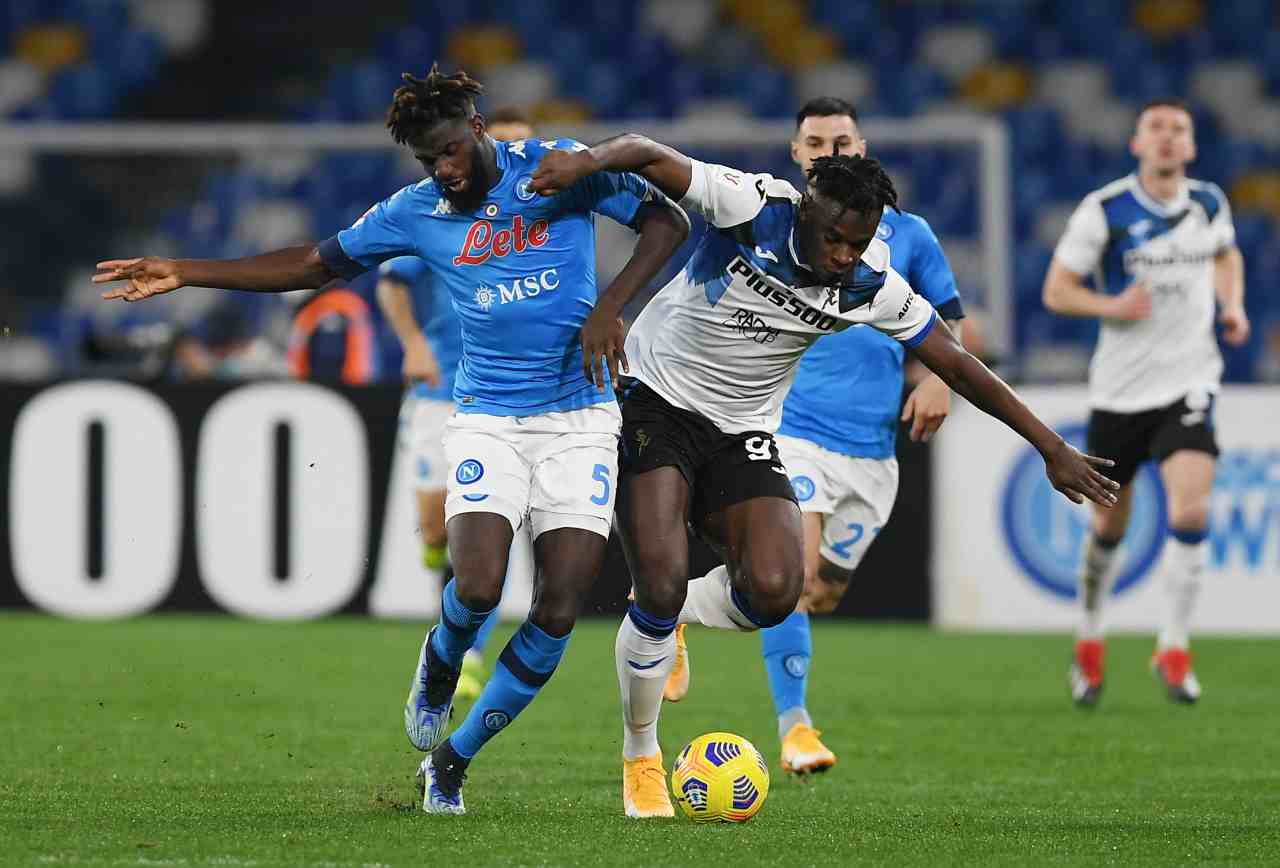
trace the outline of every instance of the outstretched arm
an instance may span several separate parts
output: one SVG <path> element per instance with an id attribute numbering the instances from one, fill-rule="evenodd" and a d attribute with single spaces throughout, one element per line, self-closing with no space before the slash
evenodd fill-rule
<path id="1" fill-rule="evenodd" d="M 550 196 L 567 189 L 580 179 L 594 172 L 633 172 L 643 177 L 674 201 L 681 201 L 689 190 L 692 176 L 692 164 L 690 158 L 670 147 L 653 141 L 639 134 L 627 133 L 604 141 L 585 150 L 575 151 L 553 151 L 544 156 L 532 177 L 530 189 L 540 194 Z"/>
<path id="2" fill-rule="evenodd" d="M 1027 407 L 1010 387 L 961 346 L 950 329 L 939 321 L 913 351 L 924 364 L 937 374 L 955 391 L 985 412 L 1002 421 L 1033 445 L 1045 460 L 1047 476 L 1055 488 L 1074 502 L 1082 503 L 1085 498 L 1108 508 L 1115 503 L 1118 484 L 1101 474 L 1096 468 L 1110 466 L 1112 461 L 1082 454 L 1049 428 Z"/>
<path id="3" fill-rule="evenodd" d="M 626 304 L 654 278 L 688 236 L 689 221 L 682 211 L 668 202 L 656 202 L 643 205 L 635 221 L 639 236 L 631 258 L 605 291 L 600 294 L 594 309 L 583 325 L 582 338 L 584 375 L 603 392 L 606 377 L 611 376 L 615 384 L 620 372 L 629 373 L 629 364 L 624 351 L 625 329 L 621 316 Z M 607 362 L 608 370 L 602 370 L 602 364 Z"/>
<path id="4" fill-rule="evenodd" d="M 337 277 L 322 260 L 317 244 L 296 246 L 246 258 L 224 260 L 174 259 L 147 257 L 99 262 L 92 283 L 103 284 L 126 281 L 103 292 L 103 298 L 137 301 L 186 286 L 197 286 L 265 292 L 281 292 L 319 287 Z"/>

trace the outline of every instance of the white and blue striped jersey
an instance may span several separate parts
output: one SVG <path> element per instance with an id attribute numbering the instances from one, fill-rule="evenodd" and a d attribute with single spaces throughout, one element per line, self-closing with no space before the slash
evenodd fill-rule
<path id="1" fill-rule="evenodd" d="M 1074 213 L 1054 255 L 1064 267 L 1080 275 L 1092 275 L 1096 291 L 1116 295 L 1136 280 L 1144 281 L 1153 297 L 1151 317 L 1137 322 L 1103 321 L 1090 369 L 1090 404 L 1095 408 L 1120 413 L 1133 413 L 1165 406 L 1193 391 L 1217 391 L 1224 367 L 1213 330 L 1215 299 L 1213 271 L 1215 256 L 1234 246 L 1235 236 L 1229 204 L 1221 189 L 1214 184 L 1187 179 L 1175 200 L 1160 203 L 1144 192 L 1136 175 L 1129 175 L 1088 194 Z"/>
<path id="2" fill-rule="evenodd" d="M 902 344 L 869 327 L 861 326 L 822 339 L 805 352 L 785 401 L 779 433 L 813 442 L 832 452 L 858 458 L 886 459 L 894 456 L 904 377 L 905 350 Z M 926 220 L 914 214 L 886 209 L 876 235 L 890 247 L 890 265 L 947 320 L 958 320 L 964 316 L 954 276 L 938 240 Z"/>
<path id="3" fill-rule="evenodd" d="M 800 256 L 794 234 L 801 194 L 787 181 L 693 160 L 691 185 L 681 204 L 704 215 L 709 227 L 684 269 L 651 300 L 634 323 L 625 344 L 632 374 L 670 403 L 709 419 L 726 433 L 778 430 L 784 399 L 802 354 L 820 336 L 842 331 L 856 324 L 866 324 L 911 347 L 924 340 L 937 319 L 933 308 L 891 267 L 889 246 L 875 238 L 843 285 L 820 287 Z"/>

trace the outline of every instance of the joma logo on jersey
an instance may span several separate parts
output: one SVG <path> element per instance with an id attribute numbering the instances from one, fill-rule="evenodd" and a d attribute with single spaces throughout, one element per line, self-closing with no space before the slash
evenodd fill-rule
<path id="1" fill-rule="evenodd" d="M 557 290 L 560 284 L 557 268 L 550 268 L 539 273 L 519 277 L 509 282 L 495 281 L 496 296 L 494 290 L 486 286 L 477 291 L 477 302 L 486 312 L 494 302 L 503 305 L 538 296 L 542 293 Z M 484 292 L 485 300 L 480 302 L 480 292 Z"/>
<path id="2" fill-rule="evenodd" d="M 779 308 L 784 310 L 818 331 L 830 331 L 838 321 L 837 317 L 822 313 L 819 309 L 809 306 L 788 289 L 772 286 L 758 270 L 751 266 L 747 260 L 739 256 L 728 265 L 727 272 L 731 275 L 744 278 L 746 286 Z"/>
<path id="3" fill-rule="evenodd" d="M 545 219 L 536 219 L 527 230 L 522 216 L 518 215 L 513 218 L 512 227 L 495 230 L 489 220 L 478 220 L 469 227 L 460 254 L 451 260 L 455 266 L 482 264 L 494 256 L 503 258 L 511 253 L 520 254 L 530 247 L 538 248 L 546 245 L 549 239 L 549 222 Z"/>

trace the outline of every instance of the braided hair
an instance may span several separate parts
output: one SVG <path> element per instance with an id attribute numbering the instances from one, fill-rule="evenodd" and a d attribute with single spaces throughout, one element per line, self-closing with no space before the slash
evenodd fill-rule
<path id="1" fill-rule="evenodd" d="M 417 137 L 442 120 L 465 119 L 475 115 L 474 99 L 483 91 L 483 86 L 462 71 L 449 75 L 441 74 L 438 64 L 434 64 L 425 78 L 419 78 L 409 73 L 402 73 L 403 84 L 395 92 L 386 119 L 386 125 L 397 144 L 404 144 Z"/>
<path id="2" fill-rule="evenodd" d="M 806 175 L 811 190 L 841 207 L 841 212 L 879 213 L 887 206 L 898 212 L 896 188 L 881 163 L 873 158 L 862 157 L 856 154 L 816 157 Z"/>

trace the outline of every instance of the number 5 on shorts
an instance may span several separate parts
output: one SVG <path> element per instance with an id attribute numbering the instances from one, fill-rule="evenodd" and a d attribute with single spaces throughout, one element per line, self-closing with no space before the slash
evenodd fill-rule
<path id="1" fill-rule="evenodd" d="M 591 503 L 602 506 L 608 504 L 611 490 L 608 465 L 598 464 L 594 467 L 592 479 L 602 485 L 602 493 L 591 496 Z"/>

